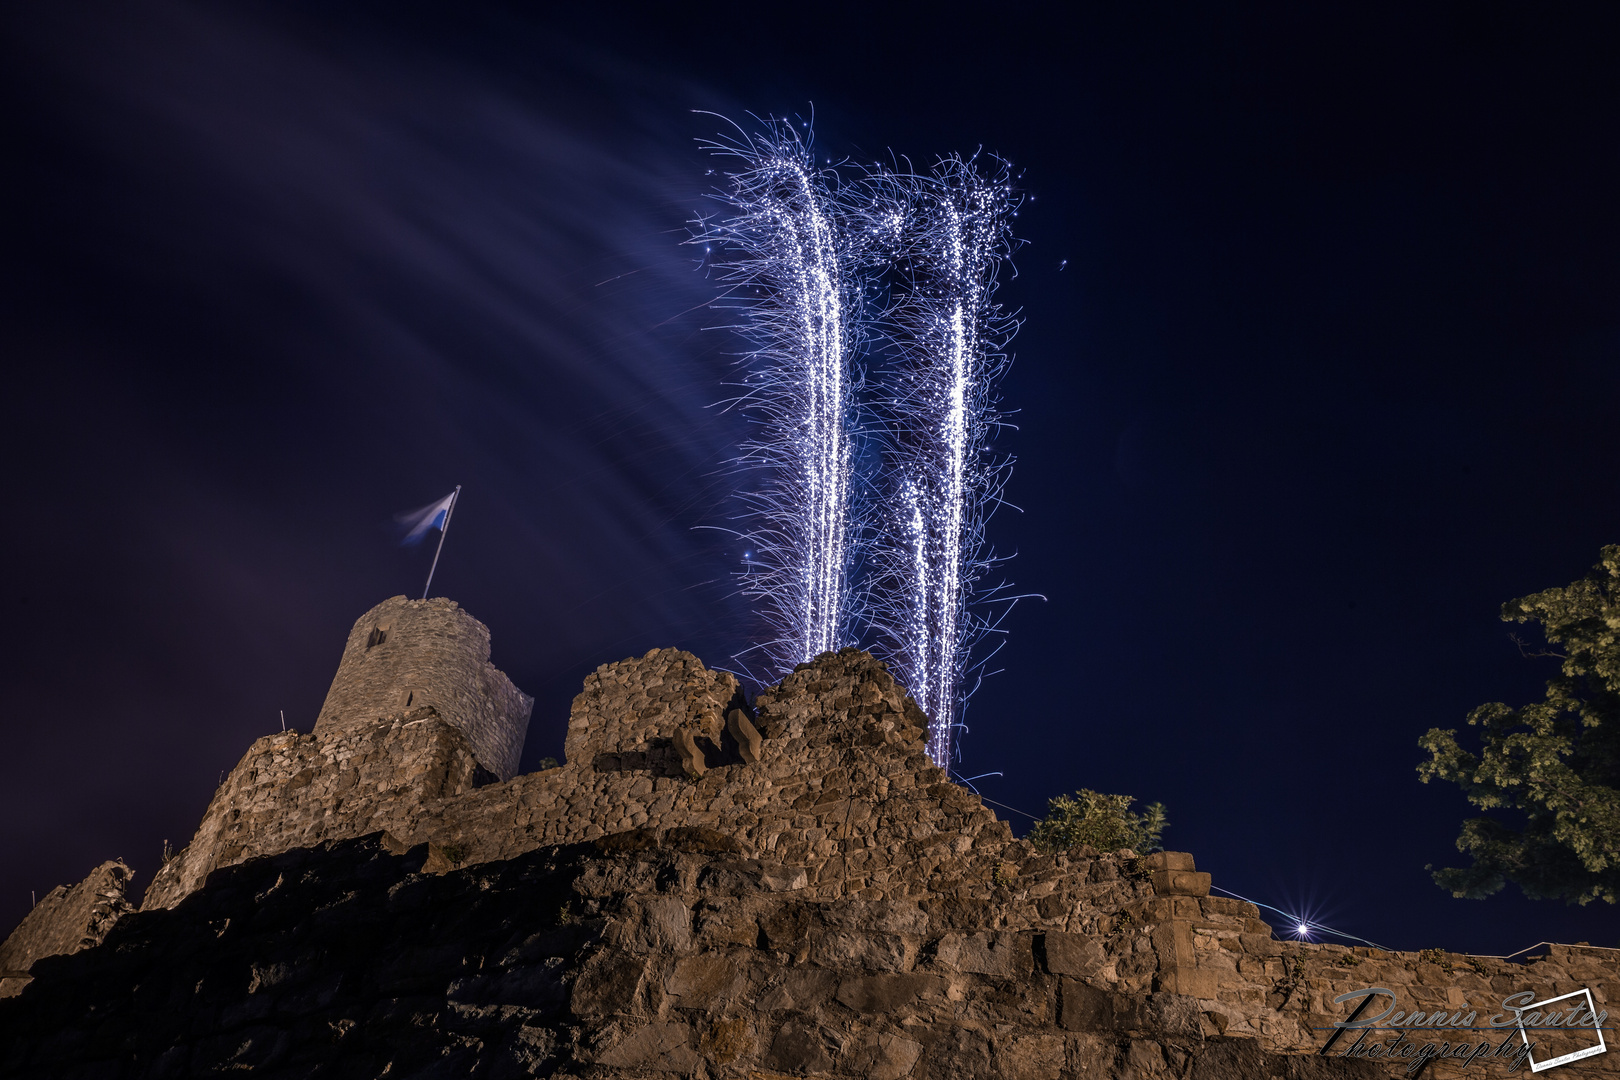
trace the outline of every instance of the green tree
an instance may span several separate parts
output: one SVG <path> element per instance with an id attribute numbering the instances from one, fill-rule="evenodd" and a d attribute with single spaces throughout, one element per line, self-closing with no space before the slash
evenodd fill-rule
<path id="1" fill-rule="evenodd" d="M 1599 898 L 1614 904 L 1620 896 L 1620 544 L 1603 547 L 1601 562 L 1580 581 L 1508 602 L 1502 610 L 1503 621 L 1539 623 L 1551 650 L 1540 654 L 1560 659 L 1560 673 L 1548 681 L 1545 700 L 1516 709 L 1502 703 L 1483 704 L 1469 714 L 1467 724 L 1481 729 L 1478 756 L 1459 745 L 1455 730 L 1431 729 L 1419 742 L 1433 756 L 1417 769 L 1424 783 L 1435 777 L 1457 783 L 1472 804 L 1487 811 L 1507 811 L 1507 816 L 1476 817 L 1464 822 L 1456 847 L 1472 856 L 1472 866 L 1435 871 L 1435 882 L 1459 897 L 1481 898 L 1493 894 L 1511 880 L 1528 896 L 1584 904 Z"/>
<path id="2" fill-rule="evenodd" d="M 1160 836 L 1168 824 L 1163 803 L 1152 803 L 1141 814 L 1131 813 L 1130 807 L 1134 800 L 1132 796 L 1104 794 L 1082 788 L 1074 796 L 1060 795 L 1048 801 L 1048 815 L 1031 830 L 1028 839 L 1041 851 L 1054 852 L 1085 844 L 1102 851 L 1115 851 L 1126 847 L 1143 854 L 1161 849 Z"/>

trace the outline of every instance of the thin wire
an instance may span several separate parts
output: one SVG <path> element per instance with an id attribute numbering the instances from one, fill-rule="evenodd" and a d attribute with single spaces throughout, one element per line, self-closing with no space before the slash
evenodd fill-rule
<path id="1" fill-rule="evenodd" d="M 1488 954 L 1476 954 L 1466 953 L 1462 955 L 1485 959 L 1510 959 L 1537 948 L 1543 945 L 1556 945 L 1562 947 L 1591 949 L 1603 951 L 1620 952 L 1620 948 L 1596 946 L 1585 944 L 1573 944 L 1542 941 L 1512 953 L 1504 955 Z"/>
<path id="2" fill-rule="evenodd" d="M 1041 821 L 1042 819 L 1017 808 L 1000 803 L 980 795 L 979 797 L 982 801 L 990 804 L 1022 815 L 1036 821 Z"/>

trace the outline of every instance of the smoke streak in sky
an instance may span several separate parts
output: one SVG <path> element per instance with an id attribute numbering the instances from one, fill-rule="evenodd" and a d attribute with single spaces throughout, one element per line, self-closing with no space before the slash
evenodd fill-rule
<path id="1" fill-rule="evenodd" d="M 763 602 L 774 636 L 758 646 L 775 670 L 784 670 L 847 643 L 850 620 L 850 573 L 854 544 L 851 488 L 854 456 L 853 396 L 858 384 L 851 313 L 861 303 L 862 289 L 839 217 L 836 178 L 814 168 L 810 144 L 785 122 L 770 122 L 763 134 L 711 141 L 705 148 L 740 162 L 723 197 L 731 212 L 726 218 L 701 223 L 698 241 L 717 254 L 713 262 L 727 291 L 719 305 L 737 309 L 744 317 L 735 327 L 751 345 L 743 360 L 742 393 L 729 404 L 747 411 L 756 421 L 756 435 L 743 444 L 737 465 L 758 475 L 761 482 L 743 496 L 747 509 L 740 534 L 748 545 L 742 593 Z"/>
<path id="2" fill-rule="evenodd" d="M 990 177 L 980 174 L 977 160 L 943 158 L 930 176 L 886 174 L 883 178 L 904 224 L 897 230 L 896 282 L 886 319 L 896 361 L 885 371 L 886 466 L 894 496 L 875 562 L 881 567 L 871 601 L 874 622 L 901 679 L 930 720 L 928 751 L 937 765 L 949 766 L 953 739 L 971 689 L 967 684 L 974 645 L 997 629 L 1007 607 L 991 618 L 981 602 L 1001 596 L 1001 587 L 982 589 L 979 582 L 997 560 L 986 548 L 984 530 L 1011 469 L 1011 458 L 992 459 L 988 444 L 999 423 L 994 388 L 1009 363 L 1004 349 L 1018 325 L 994 300 L 999 268 L 1013 248 L 1008 221 L 1015 207 L 1007 167 L 999 161 Z"/>

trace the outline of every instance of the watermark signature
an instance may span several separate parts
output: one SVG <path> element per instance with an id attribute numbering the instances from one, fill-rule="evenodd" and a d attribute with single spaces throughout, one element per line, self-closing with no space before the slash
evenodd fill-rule
<path id="1" fill-rule="evenodd" d="M 1348 1034 L 1353 1036 L 1337 1056 L 1407 1063 L 1406 1074 L 1415 1076 L 1433 1061 L 1448 1060 L 1464 1068 L 1483 1061 L 1505 1063 L 1510 1074 L 1527 1064 L 1533 1074 L 1607 1052 L 1603 1031 L 1609 1014 L 1597 1006 L 1589 987 L 1537 1002 L 1533 991 L 1522 991 L 1503 998 L 1500 1009 L 1481 1024 L 1479 1011 L 1468 1006 L 1446 1007 L 1430 1012 L 1401 1010 L 1396 992 L 1384 987 L 1367 987 L 1334 997 L 1334 1004 L 1357 1003 L 1347 1019 L 1336 1022 L 1320 1054 L 1329 1056 Z M 1388 1005 L 1375 1016 L 1363 1016 L 1384 997 Z"/>

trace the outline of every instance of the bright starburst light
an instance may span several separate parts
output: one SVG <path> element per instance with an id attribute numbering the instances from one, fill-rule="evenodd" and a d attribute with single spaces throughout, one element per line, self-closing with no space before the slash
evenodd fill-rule
<path id="1" fill-rule="evenodd" d="M 1214 890 L 1280 916 L 1295 940 L 1314 941 L 1328 936 L 1386 951 L 1387 947 L 1362 937 L 1339 930 L 1327 925 L 1315 914 L 1311 913 L 1312 907 L 1303 905 L 1290 909 L 1286 909 L 1258 901 L 1218 886 L 1211 886 Z"/>

